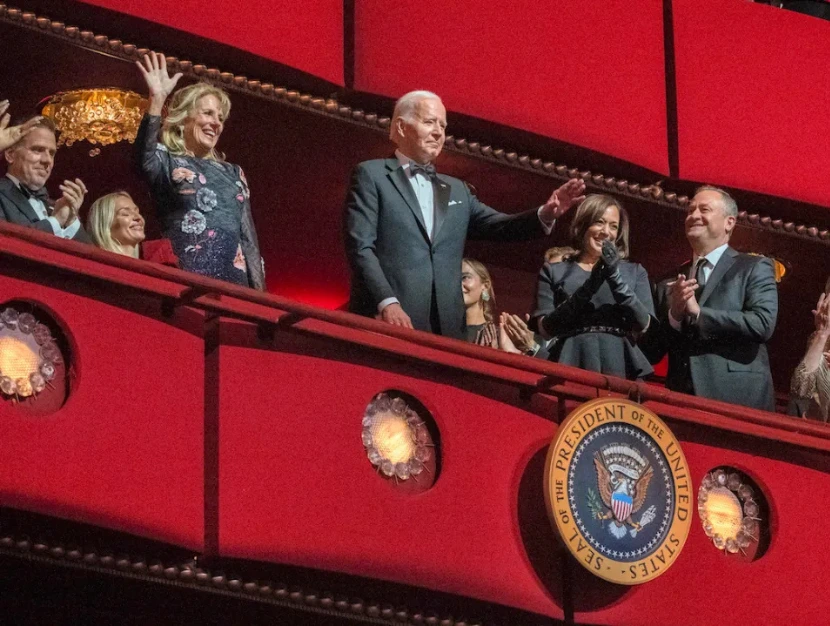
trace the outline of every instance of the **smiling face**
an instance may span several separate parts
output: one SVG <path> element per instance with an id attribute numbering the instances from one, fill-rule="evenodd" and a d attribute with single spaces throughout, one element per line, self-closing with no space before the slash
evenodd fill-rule
<path id="1" fill-rule="evenodd" d="M 51 173 L 57 148 L 55 135 L 50 129 L 43 127 L 36 127 L 13 147 L 6 150 L 5 154 L 8 165 L 7 172 L 16 178 L 24 185 L 32 190 L 38 190 L 44 186 Z"/>
<path id="2" fill-rule="evenodd" d="M 609 240 L 616 243 L 620 227 L 620 213 L 618 208 L 612 205 L 607 208 L 601 216 L 592 223 L 586 230 L 583 236 L 582 247 L 582 258 L 589 261 L 595 261 L 600 257 L 602 250 L 602 241 Z"/>
<path id="3" fill-rule="evenodd" d="M 185 120 L 183 136 L 186 149 L 196 157 L 205 158 L 216 146 L 224 127 L 224 117 L 219 99 L 215 96 L 210 94 L 202 97 L 197 101 L 194 109 Z"/>
<path id="4" fill-rule="evenodd" d="M 712 190 L 702 190 L 697 193 L 689 204 L 685 221 L 685 230 L 687 238 L 695 252 L 699 255 L 703 255 L 728 242 L 736 221 L 734 216 L 726 215 L 724 208 L 724 202 L 719 192 Z"/>
<path id="5" fill-rule="evenodd" d="M 115 201 L 115 215 L 110 230 L 111 235 L 114 241 L 124 247 L 130 247 L 140 244 L 145 238 L 145 221 L 138 208 L 129 196 L 118 196 Z"/>
<path id="6" fill-rule="evenodd" d="M 424 98 L 417 103 L 411 119 L 396 118 L 395 123 L 397 127 L 397 133 L 395 139 L 401 152 L 418 163 L 425 164 L 435 160 L 441 152 L 445 141 L 446 119 L 446 111 L 441 101 L 433 98 Z"/>
<path id="7" fill-rule="evenodd" d="M 480 304 L 482 299 L 482 293 L 489 285 L 484 283 L 478 273 L 465 261 L 462 265 L 462 279 L 461 284 L 463 297 L 465 308 L 469 308 Z"/>

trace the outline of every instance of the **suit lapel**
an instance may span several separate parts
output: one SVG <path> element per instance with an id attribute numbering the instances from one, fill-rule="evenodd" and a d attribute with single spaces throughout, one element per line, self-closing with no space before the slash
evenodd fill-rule
<path id="1" fill-rule="evenodd" d="M 702 291 L 698 304 L 702 307 L 709 296 L 726 273 L 730 267 L 734 264 L 734 258 L 739 253 L 731 247 L 727 247 L 713 270 Z"/>
<path id="2" fill-rule="evenodd" d="M 30 222 L 35 223 L 41 220 L 40 219 L 24 195 L 17 186 L 9 179 L 5 177 L 2 180 L 2 186 L 0 186 L 0 193 L 2 193 L 13 202 L 18 209 Z"/>
<path id="3" fill-rule="evenodd" d="M 425 225 L 421 209 L 411 185 L 403 169 L 400 165 L 397 159 L 387 159 L 386 166 L 390 171 L 388 175 L 391 181 L 401 195 L 416 219 L 423 236 L 429 241 L 430 238 Z"/>
<path id="4" fill-rule="evenodd" d="M 440 230 L 447 216 L 451 189 L 450 185 L 442 179 L 439 174 L 436 178 L 433 184 L 434 190 L 434 227 L 432 240 L 436 241 Z"/>

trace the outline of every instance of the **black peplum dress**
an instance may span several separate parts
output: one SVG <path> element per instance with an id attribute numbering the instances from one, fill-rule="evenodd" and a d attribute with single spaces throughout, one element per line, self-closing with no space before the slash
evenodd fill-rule
<path id="1" fill-rule="evenodd" d="M 609 285 L 606 280 L 593 296 L 587 307 L 574 322 L 558 328 L 549 349 L 549 360 L 583 369 L 634 380 L 640 379 L 652 373 L 653 368 L 637 344 L 634 320 L 628 309 L 616 303 Z M 585 282 L 590 275 L 589 271 L 582 269 L 575 260 L 567 260 L 557 263 L 544 265 L 538 276 L 536 308 L 532 317 L 544 316 L 557 308 Z M 651 289 L 647 273 L 641 265 L 627 261 L 620 261 L 619 270 L 624 280 L 633 290 L 651 316 L 655 316 Z"/>

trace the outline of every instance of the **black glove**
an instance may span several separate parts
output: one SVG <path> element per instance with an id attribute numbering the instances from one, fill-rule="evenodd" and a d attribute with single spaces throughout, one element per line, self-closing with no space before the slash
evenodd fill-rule
<path id="1" fill-rule="evenodd" d="M 608 240 L 604 240 L 602 248 L 602 260 L 600 264 L 604 265 L 604 273 L 612 292 L 615 302 L 629 310 L 637 327 L 635 330 L 642 331 L 649 325 L 650 314 L 629 285 L 623 279 L 619 270 L 619 255 L 615 245 Z"/>
<path id="2" fill-rule="evenodd" d="M 618 250 L 615 244 L 609 240 L 605 239 L 602 244 L 601 259 L 601 263 L 604 267 L 604 276 L 608 276 L 613 272 L 618 272 L 618 267 L 620 259 Z"/>
<path id="3" fill-rule="evenodd" d="M 547 337 L 552 337 L 578 324 L 582 315 L 590 303 L 592 297 L 604 282 L 604 269 L 602 263 L 596 263 L 589 277 L 570 297 L 553 311 L 541 318 L 539 325 Z"/>

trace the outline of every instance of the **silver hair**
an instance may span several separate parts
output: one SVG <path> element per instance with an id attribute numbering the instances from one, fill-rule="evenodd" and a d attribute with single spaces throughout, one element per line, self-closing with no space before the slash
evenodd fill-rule
<path id="1" fill-rule="evenodd" d="M 400 118 L 408 122 L 414 121 L 413 120 L 418 103 L 427 99 L 434 99 L 441 102 L 441 98 L 436 94 L 432 92 L 424 90 L 415 90 L 405 94 L 398 99 L 395 105 L 391 124 L 389 138 L 394 141 L 395 121 Z"/>
<path id="2" fill-rule="evenodd" d="M 724 216 L 731 216 L 737 218 L 738 214 L 737 204 L 733 197 L 726 191 L 717 187 L 709 185 L 704 185 L 695 189 L 695 194 L 705 191 L 712 191 L 717 192 L 721 197 Z"/>

